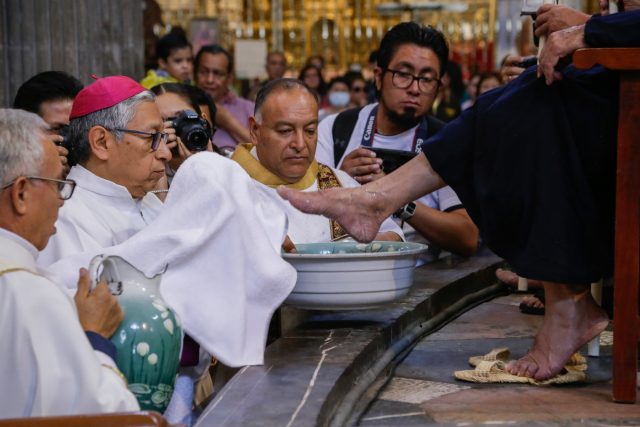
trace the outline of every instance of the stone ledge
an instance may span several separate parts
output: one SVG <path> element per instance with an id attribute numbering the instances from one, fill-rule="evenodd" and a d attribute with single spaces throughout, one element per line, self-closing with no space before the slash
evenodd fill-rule
<path id="1" fill-rule="evenodd" d="M 400 355 L 409 350 L 418 338 L 440 327 L 470 308 L 505 291 L 503 286 L 495 284 L 494 270 L 503 263 L 499 257 L 487 254 L 460 261 L 445 260 L 416 269 L 413 286 L 406 298 L 373 310 L 338 312 L 313 312 L 307 321 L 271 344 L 265 351 L 265 365 L 244 367 L 231 379 L 201 414 L 196 426 L 286 426 L 345 425 L 354 414 L 361 412 L 375 393 L 376 386 L 391 370 Z"/>

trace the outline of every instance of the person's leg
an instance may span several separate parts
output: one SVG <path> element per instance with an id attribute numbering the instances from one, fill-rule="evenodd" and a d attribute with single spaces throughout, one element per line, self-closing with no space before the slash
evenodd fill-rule
<path id="1" fill-rule="evenodd" d="M 557 283 L 543 282 L 545 291 L 545 315 L 543 323 L 535 338 L 533 346 L 523 358 L 508 364 L 507 369 L 512 374 L 529 377 L 539 380 L 549 379 L 558 374 L 572 355 L 593 338 L 605 329 L 608 323 L 607 315 L 601 307 L 596 304 L 591 295 L 589 285 L 572 285 Z"/>

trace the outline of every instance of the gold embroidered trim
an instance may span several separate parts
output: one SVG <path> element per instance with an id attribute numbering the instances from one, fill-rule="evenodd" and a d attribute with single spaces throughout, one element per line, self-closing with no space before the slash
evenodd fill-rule
<path id="1" fill-rule="evenodd" d="M 332 169 L 324 164 L 318 163 L 318 171 L 317 175 L 318 185 L 318 189 L 322 190 L 331 188 L 342 187 L 336 175 Z M 330 220 L 331 237 L 333 241 L 348 236 L 348 234 L 341 225 L 334 220 Z"/>

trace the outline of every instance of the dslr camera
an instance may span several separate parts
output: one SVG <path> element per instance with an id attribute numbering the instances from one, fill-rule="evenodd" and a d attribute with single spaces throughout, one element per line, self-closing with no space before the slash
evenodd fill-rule
<path id="1" fill-rule="evenodd" d="M 209 124 L 205 119 L 197 115 L 195 111 L 189 110 L 185 110 L 180 112 L 171 120 L 172 126 L 176 131 L 177 135 L 190 151 L 206 151 L 208 142 L 211 138 L 212 134 Z"/>

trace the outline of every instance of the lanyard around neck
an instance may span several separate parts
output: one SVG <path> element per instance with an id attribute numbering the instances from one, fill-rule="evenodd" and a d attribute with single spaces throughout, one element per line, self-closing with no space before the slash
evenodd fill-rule
<path id="1" fill-rule="evenodd" d="M 374 138 L 377 128 L 377 117 L 378 106 L 376 105 L 371 111 L 367 119 L 361 142 L 361 146 L 366 147 L 372 147 Z M 428 134 L 428 126 L 426 117 L 423 117 L 420 122 L 414 133 L 411 151 L 418 153 L 422 152 L 422 145 L 427 140 Z"/>

